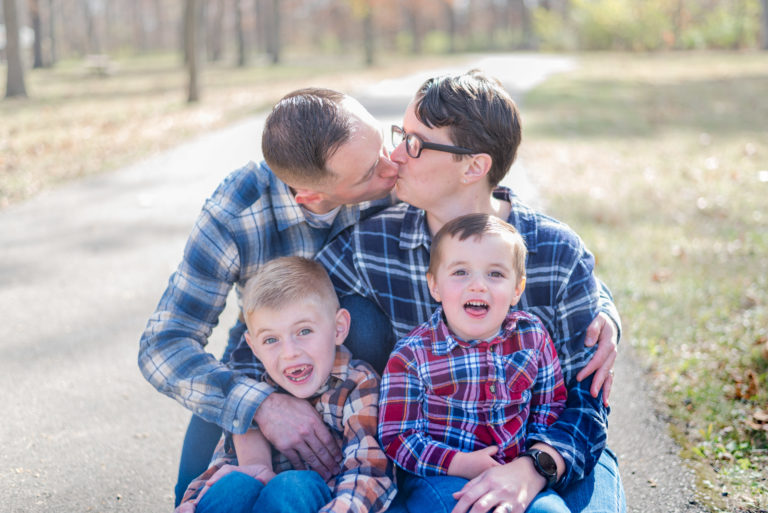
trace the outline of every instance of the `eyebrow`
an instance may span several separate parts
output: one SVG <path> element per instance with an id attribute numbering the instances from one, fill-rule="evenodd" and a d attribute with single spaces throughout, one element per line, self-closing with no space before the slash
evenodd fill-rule
<path id="1" fill-rule="evenodd" d="M 262 333 L 267 332 L 274 331 L 274 328 L 261 328 L 255 331 L 255 333 L 251 334 L 255 337 L 259 337 Z M 295 327 L 300 324 L 313 322 L 312 321 L 312 320 L 308 318 L 304 318 L 292 323 L 292 327 Z"/>

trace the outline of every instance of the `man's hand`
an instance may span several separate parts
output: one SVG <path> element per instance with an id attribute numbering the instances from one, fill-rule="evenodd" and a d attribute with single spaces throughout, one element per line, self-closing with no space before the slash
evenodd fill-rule
<path id="1" fill-rule="evenodd" d="M 254 418 L 264 436 L 279 452 L 286 456 L 296 470 L 306 469 L 305 464 L 318 473 L 326 480 L 340 472 L 341 450 L 338 443 L 320 417 L 317 411 L 306 401 L 286 394 L 272 393 L 262 403 L 255 414 Z"/>
<path id="2" fill-rule="evenodd" d="M 523 513 L 530 503 L 540 491 L 544 489 L 546 482 L 545 478 L 537 473 L 529 456 L 516 459 L 509 463 L 489 469 L 470 481 L 459 491 L 453 494 L 458 501 L 451 513 L 485 513 L 489 511 L 502 511 L 510 513 Z"/>
<path id="3" fill-rule="evenodd" d="M 613 382 L 613 368 L 617 355 L 617 341 L 618 331 L 616 326 L 607 314 L 601 312 L 595 318 L 587 329 L 584 346 L 591 347 L 597 342 L 598 347 L 588 364 L 578 373 L 577 380 L 582 381 L 594 372 L 594 375 L 590 391 L 593 397 L 597 397 L 602 386 L 603 402 L 606 408 L 609 404 L 609 398 Z"/>
<path id="4" fill-rule="evenodd" d="M 472 479 L 478 476 L 487 469 L 501 465 L 492 457 L 498 450 L 498 446 L 490 446 L 479 450 L 467 453 L 463 452 L 459 452 L 455 454 L 447 470 L 447 475 L 462 477 L 468 479 Z"/>

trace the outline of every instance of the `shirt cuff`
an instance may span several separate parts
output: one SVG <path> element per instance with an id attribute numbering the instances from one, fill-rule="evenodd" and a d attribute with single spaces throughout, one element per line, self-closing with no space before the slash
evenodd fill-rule
<path id="1" fill-rule="evenodd" d="M 222 427 L 226 430 L 234 434 L 243 434 L 250 428 L 254 415 L 262 403 L 271 393 L 275 392 L 275 388 L 263 382 L 259 382 L 249 379 L 245 381 L 237 384 L 230 392 L 227 397 L 222 414 Z"/>

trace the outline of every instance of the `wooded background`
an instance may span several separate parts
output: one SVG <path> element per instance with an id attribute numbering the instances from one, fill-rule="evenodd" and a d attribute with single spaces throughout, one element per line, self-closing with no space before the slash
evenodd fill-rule
<path id="1" fill-rule="evenodd" d="M 97 71 L 109 72 L 109 56 L 140 53 L 179 52 L 189 69 L 188 99 L 193 102 L 199 94 L 198 75 L 204 61 L 227 61 L 239 67 L 259 60 L 279 64 L 287 52 L 356 55 L 372 66 L 381 52 L 397 52 L 409 54 L 507 50 L 613 50 L 652 51 L 668 49 L 741 48 L 768 48 L 768 0 L 205 0 L 2 0 L 4 31 L 0 29 L 0 59 L 7 62 L 6 96 L 25 96 L 24 69 L 54 66 L 59 59 L 82 57 Z"/>

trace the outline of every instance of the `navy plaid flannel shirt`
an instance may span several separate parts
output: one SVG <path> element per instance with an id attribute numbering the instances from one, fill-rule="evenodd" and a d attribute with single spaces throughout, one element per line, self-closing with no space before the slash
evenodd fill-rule
<path id="1" fill-rule="evenodd" d="M 580 383 L 575 377 L 590 359 L 596 347 L 586 348 L 583 343 L 586 329 L 599 312 L 605 312 L 620 326 L 618 314 L 607 289 L 594 275 L 594 259 L 581 240 L 568 226 L 526 207 L 508 188 L 500 187 L 493 192 L 495 197 L 512 205 L 508 220 L 522 234 L 528 249 L 526 289 L 517 307 L 540 317 L 552 337 L 559 356 L 568 393 L 566 408 L 558 420 L 545 432 L 529 436 L 528 445 L 541 441 L 557 449 L 566 461 L 566 472 L 556 486 L 561 489 L 591 472 L 606 444 L 608 409 L 602 405 L 602 395 L 595 399 L 590 395 L 591 376 Z M 424 211 L 405 204 L 398 204 L 346 230 L 315 257 L 326 267 L 340 296 L 357 294 L 373 300 L 391 320 L 398 339 L 404 337 L 415 327 L 426 321 L 438 305 L 429 294 L 426 278 L 431 240 Z"/>
<path id="2" fill-rule="evenodd" d="M 224 308 L 227 297 L 233 286 L 242 287 L 263 263 L 281 256 L 296 255 L 310 258 L 333 237 L 359 220 L 392 204 L 391 198 L 341 208 L 330 228 L 321 230 L 310 226 L 289 188 L 263 162 L 259 165 L 252 162 L 228 176 L 205 203 L 188 239 L 182 261 L 170 278 L 169 283 L 141 338 L 138 364 L 145 378 L 161 392 L 175 399 L 204 419 L 234 433 L 245 433 L 259 405 L 274 389 L 268 384 L 251 378 L 239 369 L 224 365 L 204 348 Z M 253 374 L 258 376 L 264 370 L 256 368 Z"/>

